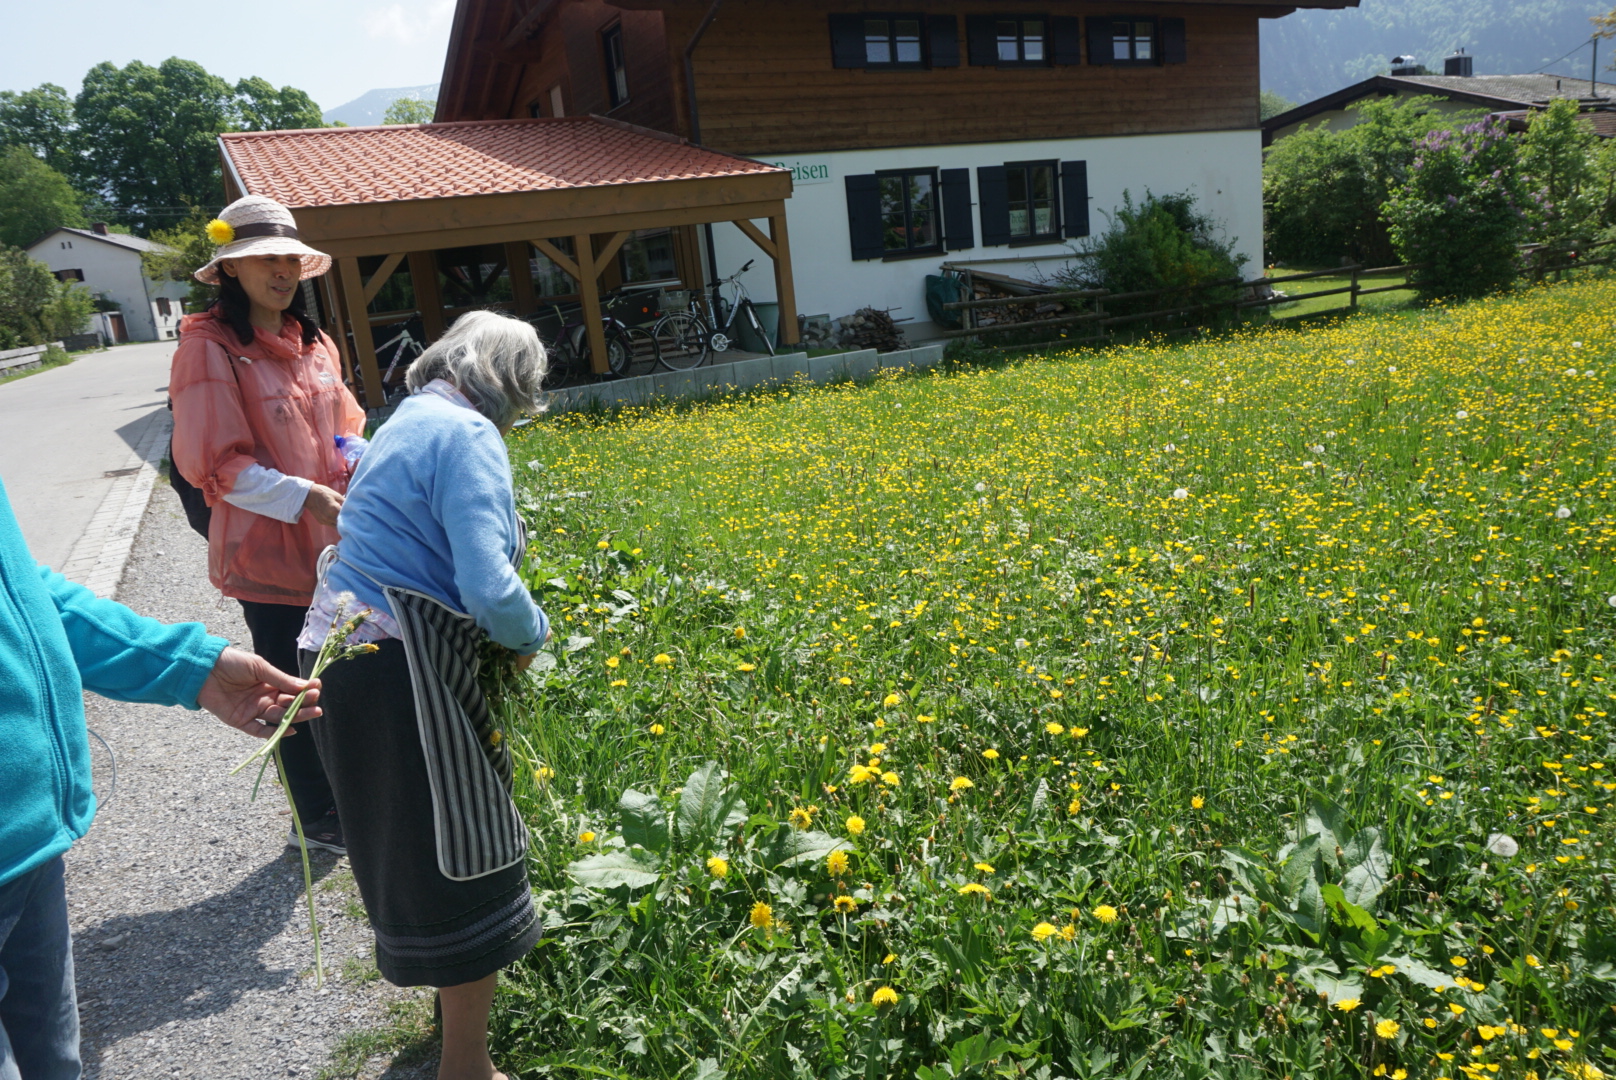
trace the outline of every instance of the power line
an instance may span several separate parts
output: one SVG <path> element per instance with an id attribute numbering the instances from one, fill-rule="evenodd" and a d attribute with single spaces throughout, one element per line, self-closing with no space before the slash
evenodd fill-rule
<path id="1" fill-rule="evenodd" d="M 1591 38 L 1575 47 L 1561 57 L 1544 65 L 1533 73 L 1546 73 L 1546 69 L 1570 57 L 1588 45 L 1593 44 L 1596 38 L 1592 37 Z"/>

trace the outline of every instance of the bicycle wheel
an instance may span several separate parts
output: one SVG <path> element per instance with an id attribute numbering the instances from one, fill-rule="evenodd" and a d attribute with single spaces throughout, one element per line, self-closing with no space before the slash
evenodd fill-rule
<path id="1" fill-rule="evenodd" d="M 655 370 L 659 361 L 659 343 L 651 332 L 642 327 L 624 327 L 608 342 L 608 359 L 612 372 L 620 377 L 635 377 L 649 374 Z"/>
<path id="2" fill-rule="evenodd" d="M 661 364 L 671 370 L 689 370 L 706 362 L 710 355 L 709 331 L 701 319 L 687 312 L 673 312 L 658 322 L 653 331 Z"/>

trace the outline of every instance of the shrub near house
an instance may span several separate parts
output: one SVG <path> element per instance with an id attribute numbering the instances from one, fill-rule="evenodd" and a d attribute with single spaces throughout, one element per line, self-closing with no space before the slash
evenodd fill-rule
<path id="1" fill-rule="evenodd" d="M 55 280 L 47 267 L 15 248 L 0 248 L 0 350 L 44 343 L 79 332 L 84 328 L 94 308 L 93 298 L 82 288 Z"/>

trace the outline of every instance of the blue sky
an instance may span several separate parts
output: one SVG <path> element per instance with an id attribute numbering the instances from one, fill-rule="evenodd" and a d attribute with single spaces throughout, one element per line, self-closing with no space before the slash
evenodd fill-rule
<path id="1" fill-rule="evenodd" d="M 436 82 L 440 77 L 455 0 L 287 0 L 261 5 L 219 0 L 77 0 L 71 3 L 5 1 L 5 33 L 0 35 L 0 89 L 23 90 L 51 81 L 75 93 L 86 70 L 105 60 L 122 66 L 137 59 L 154 65 L 173 55 L 192 60 L 231 81 L 256 74 L 278 86 L 291 85 L 307 91 L 324 110 L 344 103 L 371 89 L 414 86 Z"/>

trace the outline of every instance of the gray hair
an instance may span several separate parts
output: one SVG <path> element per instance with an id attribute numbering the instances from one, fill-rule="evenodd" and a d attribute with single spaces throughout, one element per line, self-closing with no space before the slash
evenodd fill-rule
<path id="1" fill-rule="evenodd" d="M 547 351 L 531 326 L 520 319 L 494 311 L 479 310 L 461 315 L 444 335 L 410 365 L 405 383 L 413 393 L 437 378 L 449 381 L 469 399 L 478 412 L 504 429 L 523 413 L 534 409 L 548 365 Z"/>

